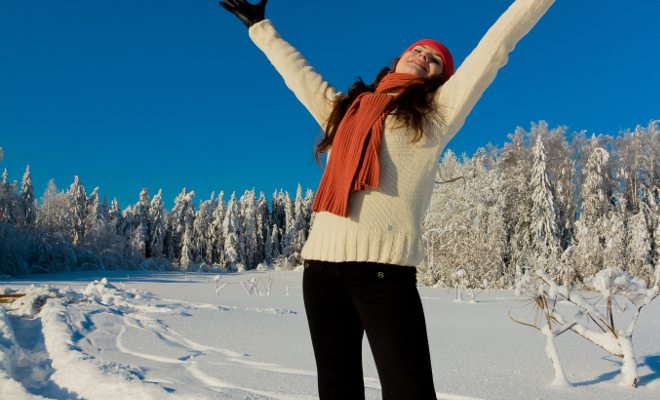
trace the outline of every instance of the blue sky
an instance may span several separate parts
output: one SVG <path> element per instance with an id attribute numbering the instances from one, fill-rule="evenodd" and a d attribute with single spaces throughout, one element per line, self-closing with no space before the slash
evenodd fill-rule
<path id="1" fill-rule="evenodd" d="M 323 171 L 313 160 L 313 144 L 321 131 L 252 42 L 242 24 L 213 1 L 93 0 L 46 1 L 0 0 L 0 145 L 6 152 L 1 168 L 8 168 L 11 180 L 20 179 L 27 164 L 31 166 L 36 193 L 41 196 L 50 177 L 64 190 L 78 174 L 89 192 L 98 185 L 102 196 L 117 197 L 122 208 L 137 201 L 140 189 L 147 186 L 153 195 L 162 187 L 167 209 L 183 186 L 196 192 L 196 200 L 209 198 L 211 191 L 242 194 L 246 188 L 264 192 L 268 198 L 279 187 L 295 196 L 297 184 L 316 190 Z M 469 154 L 490 142 L 500 146 L 518 125 L 528 129 L 531 121 L 546 120 L 552 128 L 563 125 L 572 131 L 613 134 L 660 117 L 658 29 L 659 1 L 558 0 L 519 45 L 447 148 Z M 297 47 L 329 82 L 343 91 L 359 76 L 371 82 L 376 72 L 415 40 L 430 36 L 448 45 L 458 66 L 512 0 L 424 1 L 420 0 L 335 2 L 270 0 L 266 12 L 284 38 Z"/>

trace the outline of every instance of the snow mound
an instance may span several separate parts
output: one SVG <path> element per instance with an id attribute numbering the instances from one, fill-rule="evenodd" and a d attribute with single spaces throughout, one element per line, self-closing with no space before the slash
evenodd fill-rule
<path id="1" fill-rule="evenodd" d="M 24 291 L 25 296 L 16 299 L 11 305 L 12 313 L 28 317 L 32 317 L 39 313 L 39 312 L 49 299 L 60 298 L 65 298 L 69 301 L 79 301 L 81 297 L 80 293 L 75 292 L 69 288 L 59 289 L 49 285 L 38 285 L 32 284 Z M 6 287 L 4 291 L 6 293 L 12 293 Z"/>
<path id="2" fill-rule="evenodd" d="M 128 290 L 120 289 L 110 283 L 107 278 L 103 278 L 100 280 L 95 280 L 89 284 L 86 288 L 82 290 L 82 294 L 86 297 L 87 300 L 94 301 L 104 305 L 125 304 L 134 300 L 139 300 L 143 299 L 142 293 L 134 289 Z"/>
<path id="3" fill-rule="evenodd" d="M 30 399 L 44 399 L 43 397 L 30 394 L 23 386 L 12 377 L 12 371 L 18 357 L 19 347 L 16 342 L 15 335 L 8 319 L 5 306 L 0 305 L 0 398 L 5 399 L 13 399 L 17 400 Z"/>

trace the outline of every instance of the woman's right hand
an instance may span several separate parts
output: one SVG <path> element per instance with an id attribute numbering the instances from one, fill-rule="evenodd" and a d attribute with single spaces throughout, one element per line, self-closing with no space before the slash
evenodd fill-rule
<path id="1" fill-rule="evenodd" d="M 245 25 L 248 28 L 265 18 L 265 7 L 268 0 L 261 0 L 258 4 L 254 5 L 244 0 L 227 0 L 225 1 L 220 1 L 219 5 L 240 19 Z"/>

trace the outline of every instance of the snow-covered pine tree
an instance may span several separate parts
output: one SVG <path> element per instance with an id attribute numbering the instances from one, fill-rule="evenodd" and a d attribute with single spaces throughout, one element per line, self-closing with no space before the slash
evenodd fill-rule
<path id="1" fill-rule="evenodd" d="M 285 221 L 284 232 L 282 238 L 282 255 L 288 257 L 296 251 L 295 246 L 295 212 L 293 203 L 288 192 L 285 191 L 283 198 L 283 205 Z"/>
<path id="2" fill-rule="evenodd" d="M 543 264 L 543 268 L 554 280 L 558 280 L 560 273 L 555 267 L 560 251 L 560 246 L 552 186 L 548 179 L 542 133 L 538 132 L 533 150 L 533 159 L 531 180 L 529 185 L 532 190 L 531 202 L 530 219 L 532 230 L 531 252 L 532 258 Z"/>
<path id="3" fill-rule="evenodd" d="M 85 232 L 84 219 L 85 221 L 87 206 L 87 198 L 84 187 L 81 182 L 79 176 L 74 176 L 74 181 L 70 186 L 67 194 L 69 209 L 67 221 L 68 220 L 70 224 L 70 235 L 72 243 L 76 245 L 83 239 Z"/>
<path id="4" fill-rule="evenodd" d="M 209 229 L 212 219 L 213 203 L 214 201 L 212 197 L 211 199 L 201 202 L 195 218 L 193 226 L 192 245 L 192 254 L 195 264 L 205 263 L 207 265 L 212 265 L 212 249 L 209 245 L 209 236 L 208 238 Z"/>
<path id="5" fill-rule="evenodd" d="M 29 165 L 28 165 L 23 175 L 22 182 L 22 188 L 21 192 L 23 203 L 25 219 L 24 220 L 25 225 L 30 226 L 34 226 L 36 221 L 37 213 L 37 203 L 36 199 L 34 195 L 34 189 Z"/>
<path id="6" fill-rule="evenodd" d="M 181 270 L 186 270 L 191 267 L 194 261 L 193 258 L 193 229 L 190 224 L 186 224 L 184 230 L 183 234 L 180 253 L 181 253 L 181 257 L 179 261 L 179 265 Z"/>
<path id="7" fill-rule="evenodd" d="M 213 254 L 212 261 L 214 265 L 219 265 L 224 267 L 225 263 L 224 258 L 224 242 L 223 223 L 226 211 L 226 207 L 223 199 L 224 193 L 222 190 L 217 198 L 215 207 L 213 213 L 212 220 L 210 228 L 211 232 Z"/>
<path id="8" fill-rule="evenodd" d="M 115 229 L 116 233 L 120 234 L 120 228 L 123 224 L 123 217 L 122 212 L 119 206 L 118 201 L 115 196 L 112 201 L 108 212 L 109 216 L 109 224 Z"/>
<path id="9" fill-rule="evenodd" d="M 218 202 L 215 195 L 215 191 L 213 191 L 209 200 L 208 213 L 209 213 L 206 224 L 205 228 L 206 230 L 204 234 L 206 242 L 205 241 L 206 254 L 204 262 L 210 267 L 214 264 L 215 252 L 215 245 L 216 241 L 215 234 L 215 230 L 213 226 L 214 216 L 215 211 L 218 205 Z"/>
<path id="10" fill-rule="evenodd" d="M 15 224 L 16 220 L 16 214 L 13 206 L 14 200 L 14 193 L 12 193 L 11 184 L 9 183 L 9 179 L 6 167 L 3 172 L 1 181 L 0 182 L 0 223 L 6 223 Z"/>
<path id="11" fill-rule="evenodd" d="M 304 207 L 304 203 L 302 195 L 302 188 L 300 184 L 298 184 L 295 198 L 293 206 L 294 210 L 294 242 L 292 248 L 294 253 L 300 253 L 307 237 L 308 226 L 307 225 L 306 212 Z"/>
<path id="12" fill-rule="evenodd" d="M 190 233 L 192 236 L 192 226 L 194 222 L 195 210 L 193 200 L 195 193 L 194 191 L 187 192 L 184 187 L 178 196 L 175 199 L 175 204 L 168 218 L 168 235 L 166 241 L 167 254 L 169 259 L 178 262 L 183 258 L 181 251 L 183 244 L 183 238 L 187 228 L 190 228 Z M 190 258 L 190 253 L 186 257 Z M 182 266 L 187 267 L 187 265 Z"/>
<path id="13" fill-rule="evenodd" d="M 147 245 L 150 241 L 149 235 L 149 228 L 150 224 L 149 217 L 149 211 L 150 201 L 147 188 L 142 188 L 139 195 L 139 200 L 132 208 L 132 221 L 127 233 L 130 239 L 130 245 L 134 254 L 140 258 L 146 258 L 147 250 Z"/>
<path id="14" fill-rule="evenodd" d="M 254 188 L 250 191 L 246 190 L 240 200 L 240 213 L 242 226 L 240 238 L 242 238 L 244 255 L 245 259 L 244 263 L 246 269 L 254 269 L 257 264 L 256 260 L 257 252 L 257 213 L 255 193 Z"/>
<path id="15" fill-rule="evenodd" d="M 158 258 L 164 256 L 164 241 L 167 227 L 166 223 L 164 205 L 162 199 L 162 188 L 158 192 L 151 200 L 149 208 L 149 212 L 150 229 L 148 236 L 150 240 L 147 247 L 147 257 L 153 257 Z"/>
<path id="16" fill-rule="evenodd" d="M 309 235 L 309 232 L 311 229 L 313 222 L 315 213 L 313 212 L 312 207 L 313 202 L 314 198 L 314 193 L 312 189 L 307 189 L 306 194 L 304 200 L 304 205 L 305 217 L 307 224 L 306 239 Z"/>
<path id="17" fill-rule="evenodd" d="M 96 222 L 97 218 L 102 218 L 103 216 L 98 214 L 101 212 L 100 207 L 100 203 L 98 195 L 99 191 L 99 187 L 95 187 L 91 194 L 87 197 L 87 209 L 85 213 L 86 214 L 84 224 L 85 235 L 92 230 Z"/>
<path id="18" fill-rule="evenodd" d="M 609 153 L 604 149 L 600 147 L 593 147 L 584 169 L 584 178 L 580 192 L 581 205 L 579 218 L 576 222 L 575 237 L 577 243 L 575 257 L 577 262 L 576 272 L 580 278 L 594 275 L 603 268 L 603 251 L 605 247 L 605 239 L 603 233 L 603 226 L 608 208 L 609 196 L 609 179 L 607 175 L 607 165 L 609 158 Z M 593 135 L 591 141 L 593 146 L 598 143 Z"/>
<path id="19" fill-rule="evenodd" d="M 257 242 L 255 259 L 257 264 L 265 261 L 266 255 L 266 243 L 270 234 L 270 213 L 268 207 L 268 202 L 263 192 L 260 192 L 260 195 L 257 201 L 256 213 L 257 219 L 256 230 L 257 228 Z"/>
<path id="20" fill-rule="evenodd" d="M 279 226 L 281 231 L 285 224 L 285 219 L 284 200 L 284 194 L 281 188 L 279 192 L 275 191 L 271 200 L 271 223 Z M 279 240 L 282 241 L 282 237 L 280 236 Z"/>
<path id="21" fill-rule="evenodd" d="M 269 234 L 268 239 L 266 243 L 265 258 L 266 264 L 273 266 L 275 261 L 279 258 L 281 254 L 280 251 L 281 246 L 279 242 L 279 238 L 281 235 L 279 232 L 280 228 L 275 224 L 273 224 L 271 229 L 269 229 Z"/>
<path id="22" fill-rule="evenodd" d="M 227 204 L 227 209 L 223 223 L 224 249 L 225 267 L 230 271 L 235 271 L 244 269 L 244 260 L 241 259 L 239 239 L 240 227 L 240 212 L 236 198 L 235 192 L 233 192 Z"/>

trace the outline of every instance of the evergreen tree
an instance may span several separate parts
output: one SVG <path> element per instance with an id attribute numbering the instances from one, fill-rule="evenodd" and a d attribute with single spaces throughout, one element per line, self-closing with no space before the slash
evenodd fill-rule
<path id="1" fill-rule="evenodd" d="M 98 196 L 99 187 L 95 187 L 93 191 L 87 199 L 87 209 L 85 213 L 84 227 L 85 235 L 93 229 L 96 224 L 98 219 L 103 217 L 102 211 L 100 209 L 100 204 Z"/>
<path id="2" fill-rule="evenodd" d="M 110 208 L 108 212 L 109 216 L 109 224 L 115 229 L 116 233 L 120 234 L 120 228 L 123 224 L 123 217 L 122 212 L 119 206 L 117 198 L 113 198 Z"/>
<path id="3" fill-rule="evenodd" d="M 554 270 L 553 266 L 559 257 L 559 242 L 554 200 L 551 186 L 546 172 L 545 151 L 541 134 L 538 134 L 535 145 L 533 149 L 533 167 L 530 185 L 532 190 L 531 223 L 533 236 L 531 244 L 533 256 L 536 260 L 548 261 L 552 264 L 546 267 L 546 271 L 556 278 L 558 277 L 558 271 Z"/>
<path id="4" fill-rule="evenodd" d="M 282 254 L 287 257 L 291 256 L 296 251 L 295 242 L 296 237 L 295 224 L 295 213 L 294 206 L 288 193 L 286 191 L 283 198 L 285 220 L 284 231 L 282 241 Z"/>
<path id="5" fill-rule="evenodd" d="M 213 263 L 224 267 L 225 263 L 224 256 L 224 242 L 225 240 L 223 230 L 223 223 L 225 218 L 226 208 L 223 198 L 225 192 L 221 191 L 216 201 L 216 205 L 214 209 L 210 228 L 211 230 L 213 257 L 212 255 Z"/>
<path id="6" fill-rule="evenodd" d="M 263 192 L 260 192 L 259 198 L 257 201 L 256 212 L 257 220 L 256 225 L 257 239 L 255 261 L 257 264 L 266 261 L 266 243 L 270 234 L 270 213 L 268 209 L 268 203 Z"/>
<path id="7" fill-rule="evenodd" d="M 212 247 L 209 247 L 209 226 L 211 225 L 212 217 L 212 209 L 213 199 L 212 199 L 201 202 L 197 212 L 193 226 L 192 243 L 192 257 L 196 264 L 204 263 L 208 265 L 212 264 Z"/>
<path id="8" fill-rule="evenodd" d="M 24 213 L 25 217 L 24 221 L 25 225 L 29 226 L 33 226 L 36 222 L 37 214 L 37 202 L 34 195 L 34 190 L 31 175 L 30 169 L 29 165 L 28 165 L 22 179 L 22 197 L 24 208 Z"/>
<path id="9" fill-rule="evenodd" d="M 9 180 L 8 175 L 7 169 L 5 168 L 2 175 L 2 179 L 0 183 L 0 223 L 6 223 L 15 224 L 16 220 L 16 216 L 14 210 L 13 203 L 14 201 L 13 196 L 14 198 L 11 188 L 11 184 L 7 181 Z"/>
<path id="10" fill-rule="evenodd" d="M 279 226 L 280 228 L 285 226 L 284 196 L 284 194 L 281 189 L 279 192 L 275 191 L 271 200 L 271 223 Z M 279 240 L 281 241 L 282 237 L 280 235 Z"/>
<path id="11" fill-rule="evenodd" d="M 182 270 L 188 269 L 192 265 L 193 261 L 193 228 L 189 225 L 185 225 L 185 229 L 182 236 L 181 250 L 180 251 L 181 257 L 179 261 L 179 264 Z"/>
<path id="12" fill-rule="evenodd" d="M 154 257 L 158 258 L 164 256 L 164 243 L 167 227 L 166 223 L 164 205 L 162 199 L 162 189 L 160 189 L 156 195 L 152 199 L 148 210 L 150 224 L 149 226 L 150 230 L 148 234 L 150 241 L 147 247 L 147 257 Z"/>
<path id="13" fill-rule="evenodd" d="M 183 247 L 183 240 L 186 229 L 190 229 L 191 241 L 188 245 L 188 251 L 192 243 L 192 226 L 194 221 L 195 213 L 193 198 L 195 194 L 194 190 L 188 193 L 184 187 L 181 192 L 175 199 L 175 204 L 168 218 L 168 229 L 169 235 L 167 238 L 166 243 L 168 258 L 178 261 L 184 259 L 184 257 L 181 252 Z M 191 254 L 184 255 L 188 260 L 192 261 Z M 188 263 L 180 266 L 187 267 Z"/>
<path id="14" fill-rule="evenodd" d="M 257 215 L 256 202 L 254 188 L 250 191 L 246 190 L 244 194 L 241 198 L 241 206 L 240 210 L 242 226 L 240 239 L 241 237 L 243 239 L 244 259 L 246 269 L 252 269 L 256 267 L 257 263 Z"/>
<path id="15" fill-rule="evenodd" d="M 76 245 L 83 239 L 85 232 L 85 227 L 84 223 L 86 215 L 87 205 L 87 197 L 83 186 L 77 174 L 74 178 L 74 182 L 70 186 L 67 195 L 68 203 L 69 207 L 68 220 L 70 224 L 70 235 L 72 244 Z"/>
<path id="16" fill-rule="evenodd" d="M 575 237 L 577 242 L 576 253 L 576 271 L 581 278 L 594 275 L 603 268 L 603 251 L 605 247 L 605 238 L 603 232 L 609 199 L 608 194 L 608 180 L 606 175 L 609 152 L 599 147 L 594 147 L 589 156 L 584 172 L 585 177 L 580 191 L 581 206 L 579 219 L 576 223 L 576 232 Z M 592 144 L 595 140 L 592 136 Z"/>
<path id="17" fill-rule="evenodd" d="M 273 224 L 272 229 L 269 229 L 269 234 L 268 239 L 266 243 L 266 248 L 265 252 L 266 256 L 265 260 L 267 264 L 272 266 L 274 262 L 280 255 L 280 248 L 279 239 L 280 235 L 278 231 L 279 231 L 279 227 L 275 224 Z"/>
<path id="18" fill-rule="evenodd" d="M 309 235 L 309 232 L 311 229 L 313 222 L 315 213 L 313 212 L 312 207 L 313 202 L 314 198 L 314 193 L 311 189 L 307 189 L 304 201 L 304 206 L 305 218 L 307 222 L 307 226 L 306 239 Z"/>
<path id="19" fill-rule="evenodd" d="M 241 270 L 244 269 L 244 260 L 241 259 L 239 239 L 240 225 L 240 211 L 238 207 L 238 203 L 236 199 L 235 192 L 233 192 L 228 202 L 225 217 L 223 222 L 224 250 L 225 268 L 231 271 Z"/>

